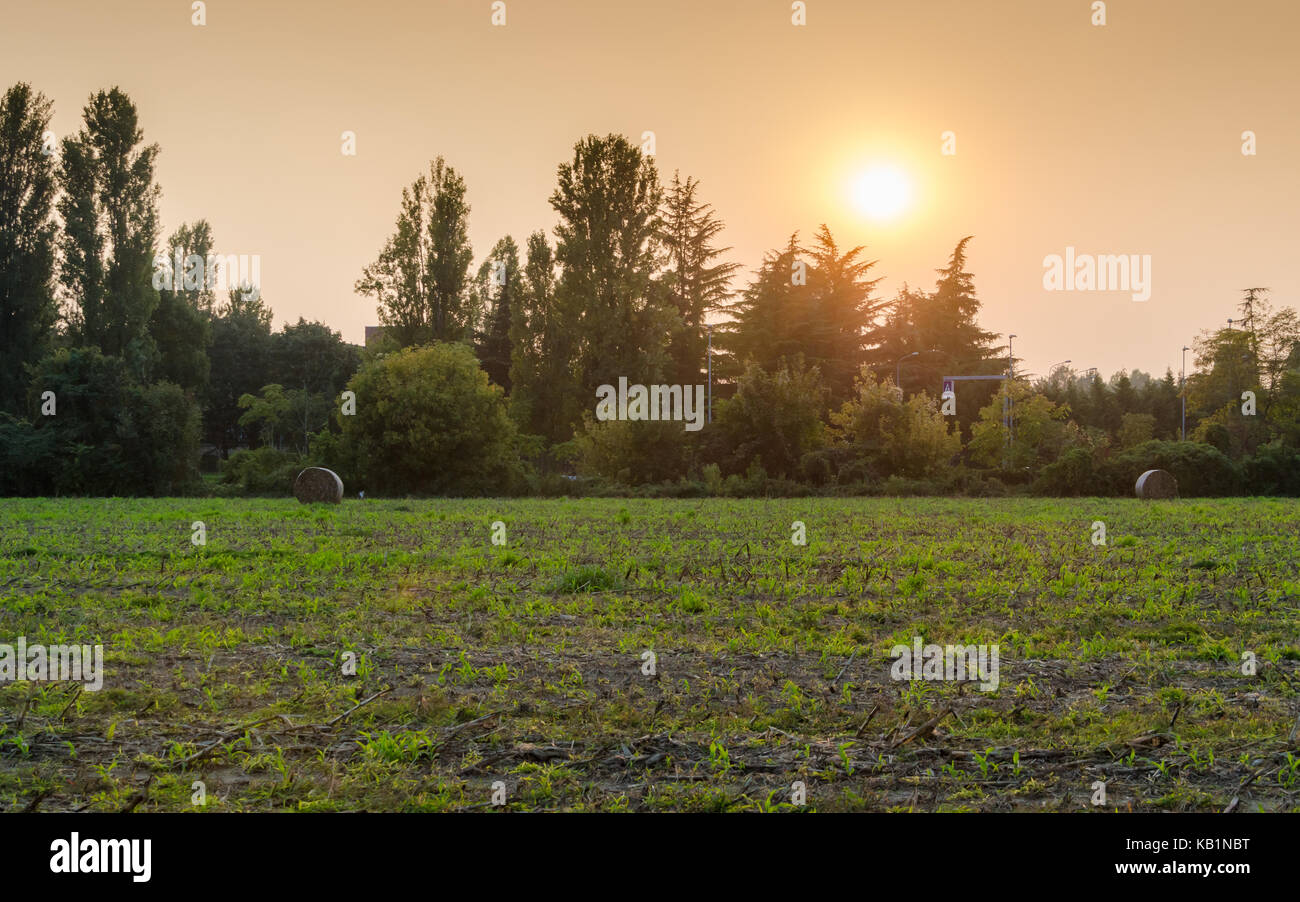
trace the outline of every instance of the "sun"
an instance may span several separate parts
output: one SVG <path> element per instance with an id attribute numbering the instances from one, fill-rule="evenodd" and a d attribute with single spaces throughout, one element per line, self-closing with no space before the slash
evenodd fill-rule
<path id="1" fill-rule="evenodd" d="M 860 213 L 873 220 L 882 221 L 895 219 L 909 207 L 912 193 L 910 180 L 902 170 L 892 166 L 876 166 L 861 173 L 853 182 L 851 195 L 853 203 Z"/>

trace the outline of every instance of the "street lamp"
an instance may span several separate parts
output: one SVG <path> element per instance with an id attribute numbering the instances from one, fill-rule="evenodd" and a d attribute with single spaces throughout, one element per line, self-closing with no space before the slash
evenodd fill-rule
<path id="1" fill-rule="evenodd" d="M 711 400 L 712 378 L 712 324 L 707 324 L 708 338 L 708 409 L 707 422 L 712 423 L 712 405 Z"/>
<path id="2" fill-rule="evenodd" d="M 1186 443 L 1186 400 L 1185 377 L 1185 363 L 1186 353 L 1189 348 L 1188 346 L 1183 346 L 1182 351 L 1182 365 L 1180 377 L 1180 382 L 1182 409 L 1182 428 L 1181 426 L 1182 441 Z"/>
<path id="3" fill-rule="evenodd" d="M 1072 360 L 1068 359 L 1053 365 L 1049 370 L 1049 377 L 1059 368 L 1068 364 L 1072 363 Z"/>
<path id="4" fill-rule="evenodd" d="M 1006 455 L 1005 467 L 1009 469 L 1013 439 L 1013 416 L 1012 411 L 1011 384 L 1014 380 L 1014 370 L 1013 341 L 1017 336 L 1013 333 L 1008 335 L 1008 372 L 1007 389 L 1004 401 L 1004 413 L 1006 428 Z"/>
<path id="5" fill-rule="evenodd" d="M 896 362 L 896 385 L 900 392 L 900 397 L 902 396 L 901 377 L 901 363 L 905 360 L 914 357 L 919 356 L 920 352 L 919 351 L 915 351 L 905 355 Z"/>

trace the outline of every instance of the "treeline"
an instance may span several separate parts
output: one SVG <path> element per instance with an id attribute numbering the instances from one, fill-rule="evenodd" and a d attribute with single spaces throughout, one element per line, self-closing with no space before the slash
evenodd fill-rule
<path id="1" fill-rule="evenodd" d="M 256 284 L 233 284 L 234 262 L 219 270 L 208 223 L 183 224 L 160 249 L 153 145 L 145 145 L 130 98 L 115 89 L 91 97 L 80 132 L 51 147 L 49 100 L 19 84 L 0 100 L 0 486 L 4 493 L 158 494 L 207 491 L 199 475 L 201 444 L 225 494 L 285 494 L 302 464 L 337 468 L 350 489 L 380 494 L 645 492 L 661 494 L 843 492 L 1129 494 L 1137 474 L 1155 465 L 1173 471 L 1188 494 L 1300 493 L 1300 328 L 1293 310 L 1272 311 L 1264 289 L 1249 289 L 1229 327 L 1201 335 L 1185 388 L 1174 374 L 1119 373 L 1108 380 L 1062 368 L 1044 376 L 957 383 L 955 399 L 937 396 L 944 375 L 1002 376 L 1013 366 L 1004 343 L 977 324 L 980 302 L 965 260 L 970 237 L 959 241 L 929 291 L 905 285 L 892 299 L 878 296 L 879 273 L 863 247 L 842 247 L 824 225 L 805 240 L 793 233 L 743 281 L 722 242 L 723 224 L 692 177 L 661 180 L 653 159 L 621 135 L 587 136 L 557 169 L 554 231 L 499 239 L 477 266 L 468 237 L 469 195 L 461 175 L 440 157 L 402 193 L 394 229 L 355 286 L 377 306 L 383 333 L 362 351 L 322 324 L 300 321 L 276 332 Z M 679 419 L 596 419 L 598 392 L 621 381 L 639 385 L 709 386 L 712 403 L 698 432 Z"/>
<path id="2" fill-rule="evenodd" d="M 359 365 L 360 352 L 323 323 L 300 321 L 272 332 L 272 315 L 254 282 L 237 282 L 246 269 L 216 253 L 211 228 L 205 221 L 181 225 L 160 248 L 155 165 L 159 147 L 145 143 L 133 102 L 119 89 L 98 92 L 87 102 L 79 132 L 56 143 L 50 130 L 51 102 L 21 83 L 0 98 L 0 493 L 124 495 L 203 492 L 199 471 L 201 446 L 208 446 L 211 466 L 233 449 L 258 445 L 307 453 L 311 436 L 325 428 L 340 391 Z"/>

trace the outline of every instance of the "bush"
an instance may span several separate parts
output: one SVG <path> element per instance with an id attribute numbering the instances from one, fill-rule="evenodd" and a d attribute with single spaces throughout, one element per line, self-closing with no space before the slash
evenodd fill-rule
<path id="1" fill-rule="evenodd" d="M 1056 461 L 1044 467 L 1033 487 L 1035 494 L 1067 497 L 1078 496 L 1093 496 L 1104 494 L 1093 465 L 1093 451 L 1085 447 L 1075 447 L 1068 450 Z"/>
<path id="2" fill-rule="evenodd" d="M 234 452 L 222 467 L 222 495 L 239 494 L 259 496 L 285 496 L 292 495 L 294 481 L 303 468 L 309 465 L 301 455 L 267 446 L 253 450 L 241 450 Z M 229 487 L 238 487 L 233 493 Z"/>
<path id="3" fill-rule="evenodd" d="M 830 419 L 839 434 L 880 470 L 903 477 L 918 479 L 940 475 L 961 450 L 961 435 L 955 424 L 950 424 L 932 399 L 925 393 L 914 395 L 905 401 L 893 383 L 880 381 L 865 366 L 856 381 L 854 397 L 843 404 L 838 412 L 831 412 Z"/>
<path id="4" fill-rule="evenodd" d="M 0 428 L 0 458 L 13 470 L 0 485 L 5 493 L 77 494 L 98 496 L 187 494 L 202 491 L 198 468 L 199 410 L 178 386 L 166 382 L 144 385 L 135 384 L 124 362 L 92 348 L 62 349 L 39 363 L 32 375 L 30 404 L 33 414 L 31 421 L 6 418 Z M 54 392 L 55 415 L 41 415 L 42 395 Z"/>
<path id="5" fill-rule="evenodd" d="M 53 462 L 55 455 L 55 434 L 53 430 L 39 430 L 29 421 L 17 419 L 5 413 L 0 413 L 0 495 L 47 495 L 53 492 Z"/>
<path id="6" fill-rule="evenodd" d="M 519 458 L 519 440 L 500 387 L 491 384 L 470 347 L 456 343 L 437 343 L 405 350 L 370 361 L 348 381 L 348 388 L 356 393 L 356 412 L 349 416 L 336 415 L 342 429 L 340 456 L 352 462 L 353 471 L 340 474 L 347 485 L 386 495 L 429 494 L 515 494 L 525 487 L 525 470 Z"/>
<path id="7" fill-rule="evenodd" d="M 777 477 L 797 478 L 804 455 L 825 445 L 825 433 L 821 420 L 821 406 L 825 392 L 817 368 L 806 370 L 797 364 L 769 373 L 752 363 L 737 381 L 737 390 L 732 398 L 721 403 L 712 430 L 708 430 L 711 447 L 709 455 L 727 473 L 736 474 L 756 466 Z"/>
<path id="8" fill-rule="evenodd" d="M 1115 496 L 1133 496 L 1137 479 L 1145 470 L 1162 469 L 1169 471 L 1177 480 L 1180 495 L 1191 497 L 1233 495 L 1241 490 L 1241 478 L 1239 470 L 1229 458 L 1209 445 L 1193 442 L 1150 441 L 1116 455 L 1097 468 L 1103 482 Z"/>
<path id="9" fill-rule="evenodd" d="M 1110 457 L 1104 448 L 1089 452 L 1086 448 L 1074 448 L 1046 467 L 1034 485 L 1034 490 L 1041 494 L 1071 496 L 1082 495 L 1132 497 L 1138 477 L 1148 469 L 1165 469 L 1178 481 L 1180 495 L 1189 497 L 1230 495 L 1239 491 L 1242 485 L 1241 473 L 1233 462 L 1212 446 L 1196 442 L 1169 442 L 1152 440 Z"/>
<path id="10" fill-rule="evenodd" d="M 599 422 L 586 412 L 581 429 L 574 439 L 574 453 L 580 474 L 601 476 L 626 485 L 640 485 L 670 481 L 693 474 L 696 444 L 691 438 L 699 433 L 686 432 L 681 421 L 614 420 Z"/>
<path id="11" fill-rule="evenodd" d="M 1243 475 L 1246 491 L 1253 495 L 1271 495 L 1300 496 L 1300 453 L 1277 440 L 1259 448 L 1256 454 L 1243 462 Z"/>

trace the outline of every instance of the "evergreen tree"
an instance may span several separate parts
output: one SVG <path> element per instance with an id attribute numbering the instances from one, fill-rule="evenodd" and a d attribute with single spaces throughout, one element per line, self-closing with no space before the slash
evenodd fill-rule
<path id="1" fill-rule="evenodd" d="M 681 384 L 698 384 L 705 370 L 708 351 L 705 316 L 724 307 L 730 295 L 730 278 L 739 267 L 738 263 L 718 262 L 718 258 L 732 249 L 717 247 L 714 242 L 725 226 L 710 206 L 697 199 L 698 181 L 688 177 L 684 182 L 676 172 L 665 194 L 661 214 L 660 240 L 666 255 L 666 267 L 661 280 L 677 316 L 670 338 L 671 380 Z"/>
<path id="2" fill-rule="evenodd" d="M 854 395 L 854 384 L 866 359 L 868 333 L 883 305 L 870 295 L 880 280 L 866 277 L 876 262 L 859 259 L 864 250 L 860 245 L 841 253 L 828 227 L 824 223 L 817 232 L 810 253 L 812 266 L 809 278 L 811 314 L 807 321 L 808 343 L 804 350 L 805 359 L 824 374 L 832 403 L 842 402 Z"/>
<path id="3" fill-rule="evenodd" d="M 869 335 L 868 364 L 891 379 L 901 369 L 901 382 L 905 393 L 926 390 L 939 394 L 944 376 L 993 375 L 1007 372 L 1007 361 L 993 345 L 997 335 L 980 328 L 976 319 L 980 307 L 971 273 L 965 271 L 968 236 L 959 241 L 946 267 L 939 270 L 935 290 L 929 293 L 904 287 L 887 308 L 882 326 Z M 969 382 L 957 384 L 957 418 L 965 430 L 974 422 L 983 406 L 998 391 L 994 383 Z M 902 367 L 897 366 L 901 358 L 906 360 Z"/>
<path id="4" fill-rule="evenodd" d="M 807 339 L 811 326 L 812 307 L 807 279 L 807 263 L 796 232 L 791 235 L 783 249 L 769 251 L 749 284 L 728 308 L 731 320 L 719 327 L 719 344 L 728 356 L 722 360 L 722 371 L 730 378 L 737 378 L 751 363 L 768 372 L 778 371 L 783 361 L 792 360 L 807 350 Z"/>

